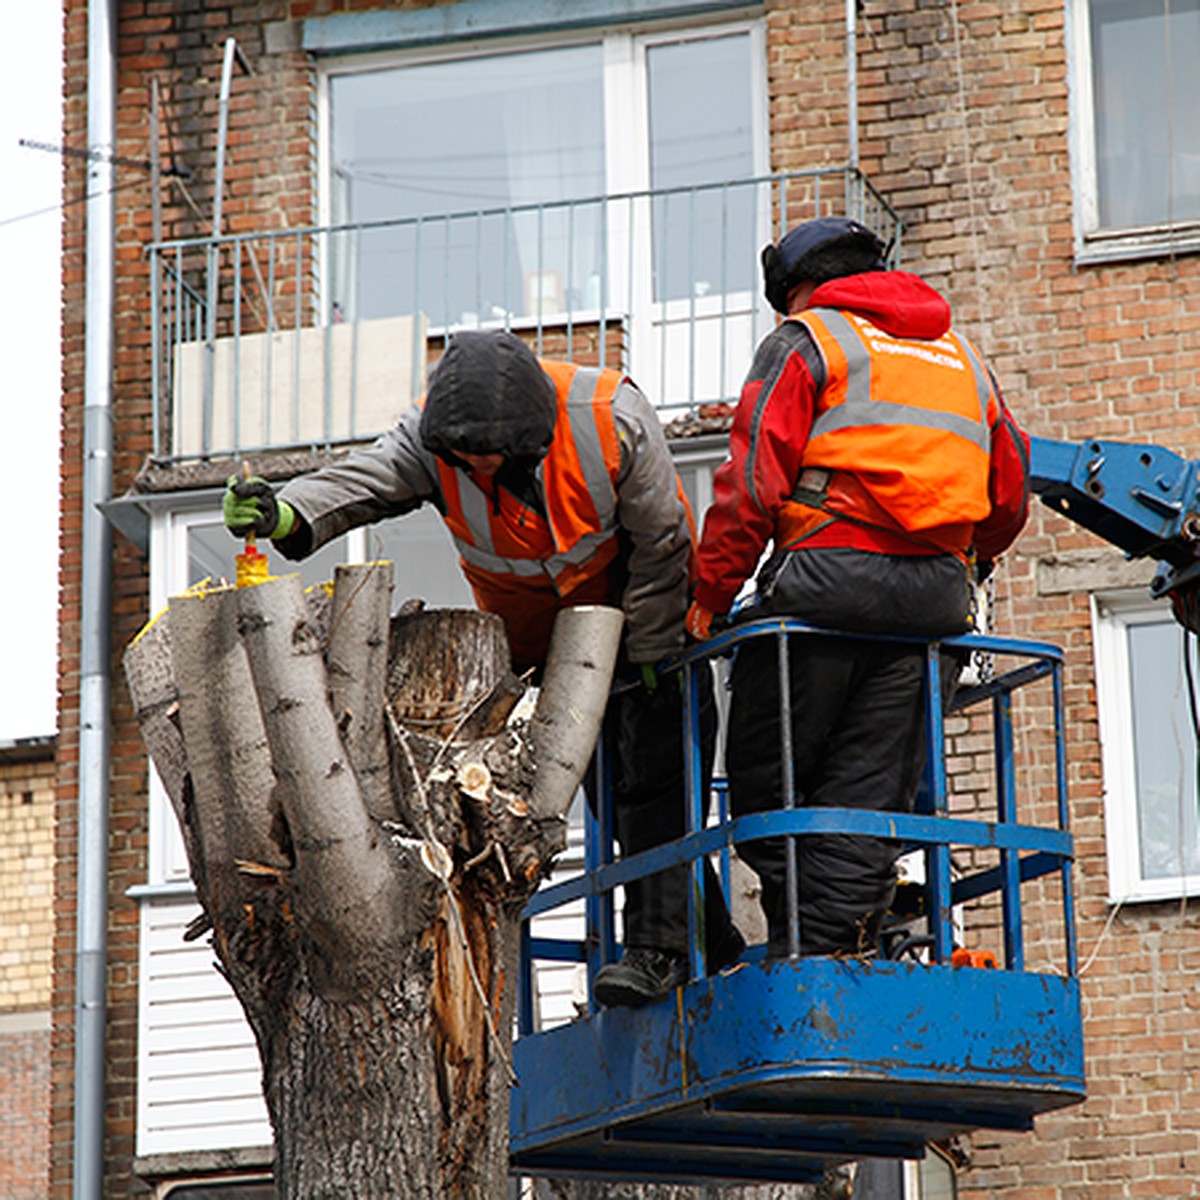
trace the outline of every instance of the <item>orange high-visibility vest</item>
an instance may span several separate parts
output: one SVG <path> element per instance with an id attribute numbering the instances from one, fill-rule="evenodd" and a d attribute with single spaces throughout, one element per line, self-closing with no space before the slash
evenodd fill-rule
<path id="1" fill-rule="evenodd" d="M 903 536 L 919 551 L 967 553 L 975 525 L 989 514 L 990 429 L 999 416 L 999 401 L 980 356 L 967 341 L 951 331 L 933 341 L 893 337 L 854 312 L 814 308 L 794 317 L 811 332 L 826 366 L 826 383 L 817 399 L 816 414 L 801 459 L 802 470 L 794 494 L 783 506 L 777 519 L 776 542 L 782 548 L 791 548 L 834 519 L 842 518 Z"/>
<path id="2" fill-rule="evenodd" d="M 574 364 L 540 361 L 556 387 L 558 407 L 554 438 L 538 471 L 547 505 L 544 516 L 506 491 L 499 503 L 465 471 L 439 461 L 439 478 L 447 509 L 442 516 L 455 542 L 463 570 L 481 609 L 501 615 L 507 623 L 514 661 L 531 664 L 543 660 L 555 611 L 569 604 L 612 602 L 608 568 L 619 551 L 616 482 L 620 466 L 619 444 L 612 411 L 612 399 L 624 376 L 619 371 L 583 368 Z"/>

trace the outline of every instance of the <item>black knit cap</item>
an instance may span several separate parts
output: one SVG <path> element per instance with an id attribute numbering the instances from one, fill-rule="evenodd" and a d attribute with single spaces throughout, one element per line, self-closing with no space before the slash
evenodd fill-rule
<path id="1" fill-rule="evenodd" d="M 556 387 L 525 343 L 511 331 L 463 331 L 453 336 L 436 367 L 426 397 L 420 424 L 421 443 L 431 452 L 444 458 L 463 453 L 483 455 L 500 454 L 509 459 L 542 459 L 552 442 L 557 414 Z"/>
<path id="2" fill-rule="evenodd" d="M 844 251 L 851 251 L 862 263 L 861 270 L 887 270 L 887 249 L 876 233 L 856 220 L 839 215 L 810 219 L 793 228 L 777 243 L 764 247 L 761 258 L 764 281 L 764 294 L 774 309 L 785 316 L 788 310 L 787 299 L 791 289 L 803 280 L 808 279 L 818 283 L 825 281 L 825 274 L 813 270 L 815 257 L 836 247 Z"/>

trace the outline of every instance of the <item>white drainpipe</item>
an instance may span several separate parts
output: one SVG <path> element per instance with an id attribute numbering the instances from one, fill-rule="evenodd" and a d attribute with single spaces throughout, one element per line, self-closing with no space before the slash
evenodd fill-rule
<path id="1" fill-rule="evenodd" d="M 86 222 L 84 472 L 83 485 L 79 721 L 77 893 L 73 1194 L 76 1200 L 102 1200 L 104 1172 L 106 969 L 109 717 L 109 632 L 111 581 L 111 531 L 98 506 L 112 498 L 112 411 L 115 208 L 114 196 L 116 36 L 116 0 L 88 0 L 87 144 L 89 152 Z"/>
<path id="2" fill-rule="evenodd" d="M 848 148 L 849 167 L 857 169 L 859 165 L 858 75 L 857 60 L 857 40 L 856 33 L 858 0 L 846 0 L 845 17 L 845 33 L 847 68 Z"/>

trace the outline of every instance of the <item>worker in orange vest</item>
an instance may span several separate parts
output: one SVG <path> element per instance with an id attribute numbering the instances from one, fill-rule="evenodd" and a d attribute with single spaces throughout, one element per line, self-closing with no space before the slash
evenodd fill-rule
<path id="1" fill-rule="evenodd" d="M 427 395 L 371 446 L 288 482 L 277 495 L 265 480 L 231 478 L 225 497 L 225 521 L 233 534 L 268 536 L 287 558 L 302 558 L 348 529 L 434 503 L 450 532 L 478 606 L 505 619 L 515 669 L 544 666 L 555 616 L 562 608 L 597 603 L 619 606 L 625 614 L 620 668 L 642 680 L 638 687 L 612 697 L 604 720 L 615 745 L 613 791 L 616 835 L 626 856 L 682 836 L 686 825 L 681 689 L 657 679 L 655 664 L 682 649 L 694 550 L 694 521 L 654 408 L 622 373 L 538 359 L 515 333 L 473 330 L 454 335 L 435 369 Z M 594 995 L 605 1005 L 637 1005 L 661 999 L 687 978 L 687 868 L 677 867 L 626 886 L 623 957 L 598 972 Z M 710 867 L 704 904 L 709 970 L 735 962 L 744 947 Z M 710 673 L 700 674 L 705 772 L 710 772 L 716 722 Z"/>
<path id="2" fill-rule="evenodd" d="M 967 631 L 975 563 L 989 564 L 1016 538 L 1027 516 L 1029 442 L 1004 405 L 996 380 L 972 344 L 952 329 L 948 302 L 916 275 L 885 268 L 885 246 L 870 229 L 845 217 L 823 217 L 799 225 L 762 253 L 766 296 L 784 319 L 759 345 L 735 412 L 728 459 L 714 474 L 714 502 L 705 516 L 688 632 L 707 638 L 767 552 L 746 617 L 783 614 L 844 631 L 943 636 Z M 789 657 L 795 802 L 801 806 L 910 811 L 924 759 L 923 650 L 906 644 L 792 637 Z M 804 954 L 871 953 L 894 890 L 898 844 L 891 839 L 830 834 L 797 838 L 799 949 Z M 741 643 L 734 660 L 726 761 L 734 816 L 782 807 L 779 675 L 773 638 Z M 760 875 L 772 955 L 788 953 L 786 850 L 782 838 L 741 844 L 741 854 Z M 953 682 L 961 664 L 945 662 L 945 675 Z"/>

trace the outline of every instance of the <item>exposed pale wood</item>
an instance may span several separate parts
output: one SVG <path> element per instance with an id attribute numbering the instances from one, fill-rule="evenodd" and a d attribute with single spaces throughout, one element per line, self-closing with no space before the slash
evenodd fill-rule
<path id="1" fill-rule="evenodd" d="M 386 695 L 398 720 L 436 740 L 452 737 L 460 741 L 483 735 L 480 729 L 495 725 L 493 709 L 520 692 L 508 666 L 508 647 L 502 620 L 494 615 L 467 610 L 439 609 L 420 611 L 393 619 L 391 655 Z"/>

